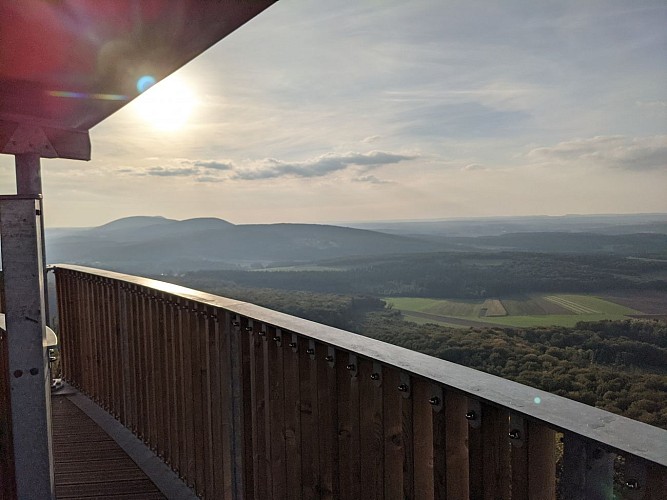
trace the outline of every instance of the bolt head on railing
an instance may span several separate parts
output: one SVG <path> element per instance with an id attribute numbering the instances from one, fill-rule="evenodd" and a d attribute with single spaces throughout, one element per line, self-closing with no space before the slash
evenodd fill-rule
<path id="1" fill-rule="evenodd" d="M 466 413 L 465 416 L 466 419 L 471 421 L 476 420 L 477 416 L 475 412 L 471 410 Z"/>
<path id="2" fill-rule="evenodd" d="M 306 353 L 310 355 L 314 355 L 315 353 L 315 349 L 309 348 L 306 351 Z"/>
<path id="3" fill-rule="evenodd" d="M 334 361 L 334 357 L 331 355 L 327 355 L 326 357 L 325 355 L 325 360 L 328 362 L 332 362 Z"/>
<path id="4" fill-rule="evenodd" d="M 237 321 L 233 321 L 232 324 L 233 327 L 240 327 L 240 322 Z"/>
<path id="5" fill-rule="evenodd" d="M 297 348 L 297 343 L 295 342 L 290 342 L 289 345 L 289 347 L 293 349 Z"/>
<path id="6" fill-rule="evenodd" d="M 372 373 L 370 376 L 371 380 L 372 380 L 376 381 L 380 379 L 380 374 L 378 373 Z"/>
<path id="7" fill-rule="evenodd" d="M 633 490 L 637 490 L 640 489 L 640 486 L 637 480 L 633 479 L 631 479 L 626 481 L 625 486 L 629 489 Z"/>
<path id="8" fill-rule="evenodd" d="M 408 392 L 408 388 L 409 389 L 407 384 L 401 384 L 398 386 L 398 390 L 401 392 Z"/>
<path id="9" fill-rule="evenodd" d="M 518 429 L 513 429 L 511 430 L 510 430 L 508 435 L 510 439 L 515 440 L 521 439 L 520 438 L 520 433 Z"/>
<path id="10" fill-rule="evenodd" d="M 279 342 L 281 341 L 281 337 L 279 336 L 274 336 L 272 340 L 275 342 Z"/>
<path id="11" fill-rule="evenodd" d="M 246 332 L 251 332 L 253 331 L 253 327 L 249 326 L 246 326 L 245 329 Z M 262 332 L 260 332 L 260 335 L 262 335 Z"/>
<path id="12" fill-rule="evenodd" d="M 435 396 L 434 396 L 429 399 L 429 403 L 434 406 L 435 406 L 439 405 L 441 401 L 439 397 Z"/>
<path id="13" fill-rule="evenodd" d="M 354 371 L 355 369 L 355 365 L 353 364 L 348 364 L 347 366 L 346 364 L 346 369 L 350 371 Z"/>

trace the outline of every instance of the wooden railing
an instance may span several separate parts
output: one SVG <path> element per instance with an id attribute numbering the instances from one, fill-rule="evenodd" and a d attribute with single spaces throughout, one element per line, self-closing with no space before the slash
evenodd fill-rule
<path id="1" fill-rule="evenodd" d="M 110 412 L 161 456 L 200 495 L 205 498 L 482 499 L 612 499 L 614 487 L 619 498 L 658 499 L 667 491 L 667 431 L 465 367 L 350 333 L 252 305 L 157 281 L 76 266 L 56 266 L 60 334 L 65 378 Z"/>

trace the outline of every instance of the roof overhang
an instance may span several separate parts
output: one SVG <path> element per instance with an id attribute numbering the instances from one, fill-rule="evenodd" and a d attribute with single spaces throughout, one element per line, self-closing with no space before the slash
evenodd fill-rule
<path id="1" fill-rule="evenodd" d="M 169 75 L 271 5 L 276 0 L 0 0 L 0 153 L 18 154 L 31 153 L 50 158 L 90 159 L 90 141 L 87 131 L 139 95 L 137 83 L 142 76 L 149 75 L 158 81 Z"/>

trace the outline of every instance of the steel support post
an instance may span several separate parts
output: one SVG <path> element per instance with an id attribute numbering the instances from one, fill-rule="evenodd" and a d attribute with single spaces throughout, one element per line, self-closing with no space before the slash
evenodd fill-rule
<path id="1" fill-rule="evenodd" d="M 44 297 L 44 277 L 43 268 L 40 194 L 32 193 L 13 196 L 0 196 L 0 231 L 6 307 L 7 346 L 9 362 L 9 372 L 1 375 L 9 377 L 11 390 L 11 414 L 17 498 L 21 500 L 28 499 L 55 499 L 51 435 L 50 404 L 50 378 L 45 334 Z M 24 159 L 24 155 L 17 155 L 17 172 Z M 29 169 L 34 170 L 35 164 L 31 154 Z M 26 186 L 17 177 L 17 185 Z M 37 158 L 37 175 L 39 175 L 39 159 Z"/>

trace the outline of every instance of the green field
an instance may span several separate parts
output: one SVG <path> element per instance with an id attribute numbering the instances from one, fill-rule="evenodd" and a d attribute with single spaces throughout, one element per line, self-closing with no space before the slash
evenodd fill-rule
<path id="1" fill-rule="evenodd" d="M 421 324 L 428 323 L 436 323 L 448 326 L 462 326 L 461 324 L 453 325 L 453 322 L 469 321 L 473 327 L 475 323 L 486 323 L 505 326 L 526 327 L 551 326 L 572 326 L 581 321 L 616 320 L 625 318 L 629 315 L 642 314 L 641 312 L 592 295 L 554 294 L 542 294 L 500 299 L 493 312 L 487 310 L 490 300 L 450 300 L 407 297 L 385 298 L 384 300 L 394 308 L 403 312 L 407 319 Z M 507 314 L 503 316 L 497 312 L 504 308 Z"/>

